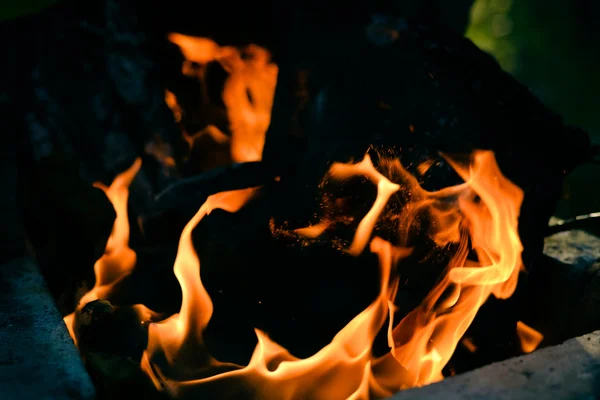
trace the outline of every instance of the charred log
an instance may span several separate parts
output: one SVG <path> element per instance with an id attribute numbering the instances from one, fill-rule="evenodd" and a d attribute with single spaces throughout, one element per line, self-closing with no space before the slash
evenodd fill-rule
<path id="1" fill-rule="evenodd" d="M 170 186 L 156 196 L 155 203 L 143 222 L 144 238 L 146 245 L 158 244 L 163 245 L 167 243 L 176 244 L 182 229 L 207 197 L 218 192 L 264 185 L 274 180 L 273 168 L 261 162 L 248 162 L 215 169 L 182 180 Z"/>
<path id="2" fill-rule="evenodd" d="M 92 352 L 96 352 L 117 355 L 139 361 L 147 343 L 147 324 L 140 323 L 138 314 L 132 309 L 128 307 L 115 307 L 107 300 L 97 300 L 89 303 L 77 311 L 77 317 L 76 333 L 79 348 L 83 355 Z"/>
<path id="3" fill-rule="evenodd" d="M 593 154 L 587 134 L 576 128 L 564 125 L 560 116 L 546 107 L 522 85 L 502 70 L 494 60 L 466 39 L 439 24 L 422 20 L 379 16 L 367 28 L 357 26 L 324 38 L 315 51 L 305 71 L 292 62 L 282 65 L 271 126 L 267 136 L 264 159 L 281 167 L 285 193 L 280 200 L 281 207 L 274 206 L 277 224 L 293 223 L 296 228 L 307 224 L 320 209 L 319 196 L 306 188 L 315 188 L 332 161 L 360 160 L 369 147 L 392 149 L 386 156 L 397 157 L 418 177 L 416 166 L 429 159 L 437 161 L 420 180 L 427 189 L 438 189 L 460 182 L 438 153 L 467 154 L 474 149 L 494 150 L 502 172 L 525 191 L 519 222 L 519 233 L 525 249 L 523 255 L 526 268 L 530 271 L 546 268 L 542 256 L 543 240 L 547 233 L 548 220 L 554 211 L 561 191 L 564 175 L 577 166 L 590 160 Z M 518 316 L 515 298 L 484 307 L 473 325 L 473 331 L 497 332 L 498 336 L 485 334 L 482 340 L 490 352 L 499 346 L 505 349 L 493 356 L 497 359 L 513 355 L 515 336 L 505 332 L 514 332 Z M 305 87 L 300 96 L 289 88 Z M 316 57 L 321 53 L 327 53 L 329 57 Z M 336 40 L 343 34 L 345 41 Z"/>
<path id="4" fill-rule="evenodd" d="M 137 156 L 144 153 L 144 147 L 157 134 L 172 146 L 174 158 L 179 155 L 176 138 L 181 135 L 164 100 L 164 92 L 158 65 L 152 60 L 147 35 L 142 31 L 129 2 L 99 1 L 83 4 L 70 1 L 62 2 L 35 14 L 6 23 L 18 34 L 11 46 L 22 49 L 16 59 L 16 81 L 22 84 L 15 93 L 19 116 L 23 118 L 25 127 L 23 149 L 24 169 L 55 153 L 64 153 L 80 162 L 82 176 L 90 183 L 100 180 L 110 182 L 114 176 L 130 165 Z M 167 175 L 160 164 L 151 162 L 151 157 L 146 157 L 148 161 L 138 178 L 131 198 L 138 210 L 147 207 L 154 192 L 163 188 L 174 179 L 172 175 Z"/>
<path id="5" fill-rule="evenodd" d="M 54 152 L 52 157 L 44 159 L 34 168 L 21 174 L 22 190 L 21 205 L 27 234 L 50 290 L 56 300 L 60 311 L 65 315 L 71 312 L 75 306 L 78 288 L 84 286 L 92 287 L 94 281 L 93 264 L 102 255 L 113 226 L 116 215 L 112 205 L 102 190 L 92 187 L 79 176 L 79 164 Z"/>
<path id="6" fill-rule="evenodd" d="M 166 399 L 165 395 L 155 390 L 150 380 L 141 370 L 139 366 L 141 356 L 147 344 L 148 336 L 147 331 L 148 323 L 140 322 L 139 315 L 131 307 L 115 307 L 110 302 L 103 300 L 97 300 L 87 304 L 76 313 L 78 346 L 86 367 L 96 387 L 100 398 L 123 399 L 129 398 L 133 395 L 141 396 L 145 399 Z"/>

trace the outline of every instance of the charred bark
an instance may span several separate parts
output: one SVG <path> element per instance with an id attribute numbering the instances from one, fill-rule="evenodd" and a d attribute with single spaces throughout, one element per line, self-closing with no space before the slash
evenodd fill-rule
<path id="1" fill-rule="evenodd" d="M 18 186 L 6 186 L 7 193 L 20 199 L 18 206 L 24 217 L 28 237 L 50 287 L 63 313 L 70 313 L 74 306 L 76 289 L 85 281 L 92 286 L 94 261 L 101 255 L 111 230 L 115 213 L 104 193 L 90 185 L 97 180 L 108 184 L 138 156 L 144 157 L 144 168 L 132 185 L 130 202 L 135 216 L 148 210 L 155 194 L 174 181 L 175 176 L 151 156 L 144 153 L 144 147 L 158 135 L 171 146 L 177 159 L 179 131 L 165 102 L 159 66 L 152 57 L 151 44 L 136 17 L 136 11 L 129 2 L 96 0 L 85 4 L 71 1 L 60 2 L 37 13 L 4 22 L 3 27 L 12 41 L 5 47 L 14 56 L 8 60 L 8 86 L 5 93 L 13 109 L 10 116 L 17 128 L 7 162 L 14 160 L 15 166 L 9 170 Z M 18 226 L 9 228 L 18 232 Z"/>
<path id="2" fill-rule="evenodd" d="M 316 187 L 331 161 L 359 160 L 370 145 L 395 149 L 405 165 L 416 165 L 427 158 L 436 157 L 439 151 L 451 154 L 469 153 L 474 149 L 490 149 L 495 152 L 502 171 L 526 192 L 521 215 L 520 228 L 530 268 L 539 254 L 549 218 L 554 210 L 565 174 L 591 158 L 592 150 L 587 134 L 576 128 L 565 126 L 557 114 L 546 107 L 523 86 L 502 70 L 492 58 L 477 48 L 468 40 L 440 26 L 430 26 L 398 18 L 378 17 L 366 30 L 359 26 L 345 33 L 351 45 L 332 47 L 330 58 L 319 58 L 310 74 L 306 98 L 293 98 L 289 93 L 289 80 L 298 79 L 296 74 L 283 75 L 276 97 L 273 121 L 268 136 L 264 159 L 282 165 L 282 170 L 290 171 L 290 191 L 297 195 L 293 188 Z M 439 188 L 456 183 L 457 178 L 442 161 L 439 167 L 433 168 L 425 184 L 429 188 Z M 299 137 L 303 138 L 305 151 L 296 152 L 295 158 L 277 150 L 280 142 L 291 143 Z M 308 199 L 315 197 L 314 192 L 306 194 Z"/>
<path id="3" fill-rule="evenodd" d="M 35 164 L 54 153 L 63 153 L 79 161 L 81 175 L 90 183 L 97 181 L 110 182 L 115 175 L 130 165 L 137 155 L 144 155 L 144 146 L 158 133 L 166 143 L 176 143 L 180 133 L 164 100 L 164 92 L 158 65 L 152 58 L 147 35 L 140 27 L 130 3 L 99 0 L 84 4 L 70 1 L 62 2 L 36 14 L 6 22 L 17 35 L 11 46 L 19 50 L 15 59 L 18 85 L 16 100 L 25 128 L 23 145 L 24 167 Z M 145 168 L 136 181 L 132 200 L 141 209 L 147 207 L 153 193 L 173 181 L 153 158 L 145 155 Z"/>
<path id="4" fill-rule="evenodd" d="M 440 151 L 450 154 L 467 154 L 476 149 L 493 149 L 503 173 L 524 190 L 525 196 L 519 220 L 519 233 L 525 249 L 523 255 L 525 266 L 530 271 L 544 267 L 542 251 L 549 219 L 556 207 L 565 175 L 577 166 L 590 160 L 593 154 L 588 135 L 579 129 L 565 125 L 559 115 L 546 107 L 522 85 L 501 69 L 494 59 L 480 50 L 467 39 L 439 24 L 378 15 L 368 27 L 356 26 L 323 38 L 310 58 L 295 63 L 292 56 L 281 68 L 272 121 L 267 137 L 264 157 L 266 161 L 280 166 L 285 187 L 279 206 L 273 206 L 277 221 L 305 225 L 319 209 L 317 185 L 330 164 L 335 161 L 360 160 L 370 146 L 392 149 L 391 156 L 398 156 L 410 172 L 422 162 L 432 158 L 439 161 L 423 178 L 424 187 L 434 190 L 457 183 L 461 180 L 438 155 Z M 513 355 L 519 296 L 515 295 L 511 300 L 485 305 L 471 329 L 480 334 L 481 350 L 489 356 L 483 363 Z M 400 295 L 411 305 L 422 291 L 401 287 Z M 429 288 L 434 283 L 435 277 L 422 276 L 411 281 Z M 289 87 L 304 87 L 300 96 Z"/>
<path id="5" fill-rule="evenodd" d="M 21 204 L 26 231 L 43 274 L 63 316 L 71 312 L 76 303 L 76 291 L 85 283 L 90 288 L 94 281 L 93 265 L 102 255 L 113 226 L 116 215 L 112 205 L 102 190 L 93 187 L 78 176 L 79 165 L 55 153 L 52 157 L 43 159 L 36 167 L 21 174 L 22 191 Z"/>

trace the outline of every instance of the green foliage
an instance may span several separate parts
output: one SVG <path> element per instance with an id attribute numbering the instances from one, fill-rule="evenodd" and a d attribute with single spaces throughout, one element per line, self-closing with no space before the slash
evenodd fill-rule
<path id="1" fill-rule="evenodd" d="M 597 43 L 578 26 L 578 2 L 559 0 L 533 0 L 527 1 L 505 0 L 477 0 L 471 11 L 471 23 L 466 34 L 479 47 L 493 55 L 505 70 L 513 74 L 526 85 L 547 104 L 562 114 L 567 123 L 580 126 L 600 135 L 600 125 L 595 115 L 599 103 L 600 79 L 597 75 L 598 62 Z"/>
<path id="2" fill-rule="evenodd" d="M 477 0 L 471 10 L 471 23 L 465 35 L 479 47 L 494 56 L 505 70 L 511 73 L 520 81 L 525 84 L 546 104 L 561 114 L 567 124 L 579 126 L 589 133 L 593 142 L 600 143 L 600 119 L 596 116 L 600 106 L 600 78 L 598 71 L 600 56 L 597 33 L 583 22 L 585 18 L 592 20 L 595 16 L 586 15 L 587 11 L 581 8 L 583 1 L 569 0 Z M 570 216 L 597 211 L 600 206 L 600 189 L 591 183 L 600 179 L 600 172 L 597 166 L 584 166 L 567 177 L 563 199 L 555 215 Z"/>
<path id="3" fill-rule="evenodd" d="M 0 21 L 13 19 L 38 12 L 60 1 L 61 0 L 9 0 L 3 2 L 0 6 Z"/>

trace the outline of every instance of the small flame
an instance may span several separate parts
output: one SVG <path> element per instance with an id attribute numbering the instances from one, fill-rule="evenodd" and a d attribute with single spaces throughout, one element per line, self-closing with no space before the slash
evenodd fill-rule
<path id="1" fill-rule="evenodd" d="M 160 138 L 157 134 L 151 141 L 147 142 L 144 150 L 148 154 L 153 156 L 167 171 L 176 167 L 176 162 L 172 155 L 172 150 L 170 146 Z"/>
<path id="2" fill-rule="evenodd" d="M 230 151 L 233 162 L 240 162 L 261 161 L 266 132 L 270 123 L 271 113 L 278 71 L 277 66 L 271 62 L 271 55 L 266 49 L 252 44 L 242 51 L 230 46 L 222 47 L 210 39 L 190 36 L 177 33 L 169 33 L 168 39 L 180 47 L 186 60 L 182 72 L 186 75 L 196 76 L 203 80 L 203 72 L 196 72 L 189 63 L 196 63 L 202 65 L 215 61 L 219 62 L 229 74 L 223 89 L 222 98 L 226 108 L 232 134 Z M 165 101 L 172 111 L 177 122 L 182 118 L 182 110 L 175 95 L 168 90 L 165 95 Z M 194 134 L 184 134 L 189 143 L 193 138 Z"/>
<path id="3" fill-rule="evenodd" d="M 464 338 L 461 342 L 461 343 L 469 352 L 474 353 L 477 351 L 477 346 L 473 343 L 472 339 L 468 338 Z"/>
<path id="4" fill-rule="evenodd" d="M 185 35 L 178 33 L 168 33 L 168 40 L 180 47 L 186 60 L 198 63 L 199 64 L 205 64 L 216 59 L 220 51 L 220 47 L 213 41 L 207 38 L 194 37 Z"/>
<path id="5" fill-rule="evenodd" d="M 541 333 L 530 327 L 521 321 L 517 321 L 517 334 L 519 338 L 522 351 L 525 353 L 529 353 L 535 350 L 539 345 L 543 339 L 543 335 Z"/>
<path id="6" fill-rule="evenodd" d="M 182 111 L 181 107 L 178 102 L 176 97 L 175 94 L 167 89 L 165 89 L 165 101 L 167 105 L 170 109 L 173 114 L 175 121 L 175 122 L 179 123 L 181 121 L 182 117 Z"/>
<path id="7" fill-rule="evenodd" d="M 136 263 L 136 253 L 129 246 L 129 237 L 130 231 L 127 207 L 130 186 L 141 167 L 141 159 L 138 158 L 128 169 L 117 176 L 109 187 L 101 183 L 95 183 L 94 186 L 103 190 L 115 208 L 116 216 L 112 231 L 107 243 L 103 256 L 97 260 L 94 266 L 95 278 L 95 286 L 81 298 L 75 312 L 64 317 L 64 321 L 72 338 L 77 346 L 77 339 L 75 331 L 76 323 L 76 314 L 79 309 L 94 300 L 106 298 L 116 284 L 133 271 Z M 138 309 L 142 312 L 142 306 Z"/>
<path id="8" fill-rule="evenodd" d="M 430 168 L 435 164 L 435 160 L 431 159 L 430 159 L 421 163 L 417 166 L 417 170 L 420 175 L 425 175 Z"/>
<path id="9" fill-rule="evenodd" d="M 204 216 L 217 207 L 233 213 L 238 210 L 253 196 L 256 188 L 220 193 L 208 198 L 182 232 L 174 270 L 182 288 L 183 298 L 180 312 L 163 322 L 150 324 L 148 347 L 142 358 L 142 368 L 152 379 L 158 389 L 167 391 L 172 397 L 203 396 L 235 397 L 243 393 L 245 398 L 276 399 L 362 399 L 387 397 L 398 390 L 427 384 L 442 379 L 442 371 L 481 306 L 491 294 L 504 299 L 513 294 L 521 265 L 522 248 L 517 232 L 517 219 L 524 193 L 502 175 L 491 151 L 474 152 L 470 166 L 446 158 L 466 183 L 433 192 L 425 191 L 396 159 L 383 165 L 402 181 L 394 184 L 374 167 L 368 155 L 358 164 L 335 163 L 330 170 L 329 179 L 345 180 L 353 176 L 364 176 L 377 187 L 377 196 L 371 209 L 360 221 L 351 244 L 346 251 L 352 255 L 360 255 L 368 247 L 379 258 L 380 288 L 377 298 L 341 330 L 328 345 L 309 358 L 298 359 L 268 337 L 266 333 L 256 329 L 258 343 L 249 364 L 245 367 L 222 363 L 212 357 L 203 342 L 202 334 L 212 315 L 212 302 L 200 279 L 200 261 L 192 245 L 191 232 Z M 457 249 L 450 261 L 444 276 L 420 305 L 393 327 L 394 302 L 399 280 L 396 268 L 413 250 L 407 245 L 409 229 L 418 214 L 425 212 L 431 217 L 431 236 L 440 247 L 452 243 Z M 397 246 L 372 234 L 392 194 L 405 189 L 410 195 L 410 203 L 400 211 Z M 370 353 L 374 338 L 390 316 L 388 330 L 389 354 L 377 359 Z M 318 224 L 294 233 L 315 238 L 327 230 L 330 221 L 325 220 Z M 476 253 L 478 261 L 467 260 L 471 246 Z"/>

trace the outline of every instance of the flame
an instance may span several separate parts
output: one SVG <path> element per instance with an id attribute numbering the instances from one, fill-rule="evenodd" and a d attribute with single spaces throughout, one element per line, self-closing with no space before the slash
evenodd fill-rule
<path id="1" fill-rule="evenodd" d="M 171 156 L 172 151 L 171 147 L 160 138 L 157 134 L 151 141 L 147 142 L 144 149 L 146 153 L 153 156 L 166 170 L 168 173 L 168 169 L 176 168 L 176 162 L 172 155 Z"/>
<path id="2" fill-rule="evenodd" d="M 380 272 L 379 294 L 369 306 L 346 325 L 329 344 L 309 358 L 299 359 L 271 340 L 265 332 L 256 329 L 258 343 L 249 363 L 246 367 L 222 363 L 212 357 L 203 342 L 202 334 L 212 315 L 212 302 L 200 279 L 200 261 L 191 242 L 191 231 L 212 209 L 219 208 L 232 212 L 239 210 L 253 195 L 257 188 L 226 192 L 209 197 L 182 232 L 174 270 L 182 288 L 183 298 L 180 312 L 163 322 L 150 324 L 148 347 L 142 358 L 142 368 L 152 379 L 157 388 L 175 397 L 201 396 L 225 398 L 296 399 L 365 399 L 386 397 L 398 390 L 427 384 L 442 379 L 441 372 L 481 306 L 490 295 L 505 299 L 513 294 L 521 265 L 521 243 L 517 233 L 517 220 L 524 193 L 502 175 L 491 152 L 479 151 L 474 153 L 468 166 L 446 158 L 466 183 L 433 192 L 425 191 L 397 160 L 381 164 L 401 182 L 394 183 L 375 168 L 368 155 L 358 164 L 335 163 L 329 171 L 328 179 L 345 180 L 353 176 L 364 176 L 377 187 L 377 196 L 370 210 L 360 221 L 347 253 L 357 256 L 367 248 L 378 256 Z M 394 327 L 393 316 L 396 308 L 393 303 L 399 282 L 397 267 L 413 250 L 408 246 L 408 233 L 416 217 L 425 212 L 431 219 L 430 235 L 438 246 L 454 245 L 455 251 L 442 278 L 421 304 Z M 378 221 L 385 218 L 386 203 L 399 191 L 407 191 L 410 200 L 397 217 L 398 244 L 373 236 Z M 389 315 L 388 340 L 391 352 L 377 359 L 372 356 L 371 347 L 376 334 L 382 329 Z M 331 221 L 325 220 L 318 224 L 294 232 L 315 238 L 326 231 Z M 467 259 L 472 248 L 479 261 Z"/>
<path id="3" fill-rule="evenodd" d="M 170 109 L 173 114 L 175 121 L 175 122 L 179 123 L 181 121 L 182 117 L 182 110 L 180 106 L 174 93 L 170 91 L 167 89 L 165 89 L 165 101 L 167 105 Z"/>
<path id="4" fill-rule="evenodd" d="M 417 309 L 408 314 L 392 331 L 393 345 L 391 353 L 398 363 L 408 370 L 412 380 L 402 383 L 398 388 L 423 385 L 442 379 L 441 371 L 451 357 L 458 343 L 473 320 L 478 310 L 490 295 L 503 299 L 510 297 L 514 292 L 522 262 L 521 257 L 522 247 L 517 231 L 518 216 L 524 192 L 502 175 L 496 163 L 493 153 L 488 151 L 478 151 L 473 154 L 471 166 L 464 166 L 446 157 L 450 164 L 464 180 L 464 184 L 431 193 L 420 188 L 415 178 L 409 175 L 396 160 L 394 165 L 412 192 L 418 209 L 429 204 L 428 210 L 433 220 L 431 235 L 438 244 L 456 243 L 459 247 L 449 263 L 446 274 Z M 450 211 L 443 205 L 435 206 L 435 202 L 446 196 L 455 198 L 456 208 Z M 469 240 L 478 258 L 478 262 L 468 260 Z M 405 212 L 400 217 L 401 224 L 411 217 Z"/>
<path id="5" fill-rule="evenodd" d="M 234 162 L 261 161 L 265 138 L 265 134 L 270 123 L 271 113 L 277 77 L 278 69 L 274 64 L 270 63 L 270 55 L 266 50 L 257 46 L 250 46 L 247 51 L 250 57 L 245 61 L 239 52 L 233 53 L 227 60 L 230 74 L 223 91 L 223 100 L 227 108 L 232 132 L 232 143 L 231 154 Z"/>
<path id="6" fill-rule="evenodd" d="M 258 344 L 247 367 L 222 364 L 212 358 L 202 341 L 202 332 L 208 323 L 212 314 L 212 303 L 200 280 L 199 260 L 191 241 L 191 232 L 204 216 L 216 207 L 232 212 L 240 208 L 250 197 L 256 189 L 245 189 L 240 191 L 224 192 L 210 197 L 188 224 L 181 235 L 179 250 L 174 269 L 182 288 L 183 297 L 181 311 L 164 322 L 151 324 L 149 328 L 149 344 L 142 360 L 142 368 L 153 380 L 157 387 L 167 390 L 174 395 L 186 395 L 197 390 L 211 390 L 200 385 L 214 383 L 215 379 L 228 381 L 233 378 L 244 382 L 251 387 L 257 385 L 263 388 L 260 394 L 261 398 L 283 399 L 306 398 L 330 398 L 346 391 L 344 398 L 352 396 L 357 399 L 371 387 L 369 375 L 365 375 L 371 360 L 370 345 L 386 318 L 389 300 L 394 296 L 397 286 L 397 278 L 390 282 L 393 249 L 390 243 L 376 237 L 371 243 L 371 251 L 379 255 L 381 271 L 380 294 L 377 300 L 339 332 L 331 343 L 312 357 L 301 360 L 294 357 L 285 349 L 270 340 L 264 332 L 256 330 Z M 375 220 L 370 216 L 364 218 L 364 230 L 373 229 Z M 357 388 L 345 387 L 343 381 L 351 378 L 357 382 L 361 382 Z M 195 375 L 210 375 L 202 379 L 181 379 Z M 214 372 L 224 368 L 231 370 L 214 376 Z M 389 196 L 389 189 L 381 192 L 381 197 Z M 388 181 L 387 188 L 397 186 Z M 407 255 L 411 251 L 405 250 L 403 254 Z M 320 385 L 313 385 L 316 380 Z"/>
<path id="7" fill-rule="evenodd" d="M 464 338 L 461 342 L 461 343 L 469 352 L 474 353 L 477 351 L 477 346 L 473 343 L 472 339 L 468 338 Z"/>
<path id="8" fill-rule="evenodd" d="M 178 33 L 168 33 L 168 40 L 180 47 L 186 60 L 198 63 L 199 64 L 205 64 L 216 59 L 221 49 L 215 42 L 207 38 L 195 37 L 185 35 Z"/>
<path id="9" fill-rule="evenodd" d="M 543 339 L 543 335 L 541 333 L 530 327 L 521 321 L 517 321 L 517 334 L 519 338 L 522 351 L 525 353 L 529 353 L 535 350 L 539 345 Z"/>
<path id="10" fill-rule="evenodd" d="M 109 187 L 101 183 L 95 183 L 94 186 L 103 190 L 115 208 L 116 216 L 112 231 L 107 243 L 103 256 L 97 260 L 94 266 L 95 280 L 95 286 L 81 298 L 75 312 L 64 317 L 64 321 L 72 338 L 77 346 L 77 338 L 75 333 L 76 319 L 76 312 L 88 303 L 95 300 L 106 298 L 116 284 L 133 271 L 136 263 L 136 253 L 129 246 L 129 237 L 130 231 L 127 207 L 130 186 L 141 167 L 141 159 L 138 158 L 128 169 L 117 176 Z M 144 306 L 139 306 L 136 310 L 141 315 L 145 315 Z"/>
<path id="11" fill-rule="evenodd" d="M 270 123 L 271 113 L 278 71 L 277 66 L 271 62 L 270 53 L 264 48 L 254 45 L 250 45 L 242 51 L 236 48 L 228 46 L 222 47 L 210 39 L 190 36 L 177 33 L 169 33 L 168 39 L 180 47 L 186 60 L 182 68 L 183 75 L 194 76 L 204 80 L 203 71 L 196 72 L 190 64 L 195 63 L 202 65 L 215 61 L 219 62 L 229 74 L 223 89 L 222 98 L 226 108 L 232 134 L 230 148 L 231 157 L 233 162 L 240 162 L 261 161 L 266 132 Z M 175 95 L 167 90 L 164 99 L 172 111 L 175 119 L 179 122 L 182 116 L 182 110 Z M 194 135 L 184 134 L 189 144 L 193 140 Z"/>

